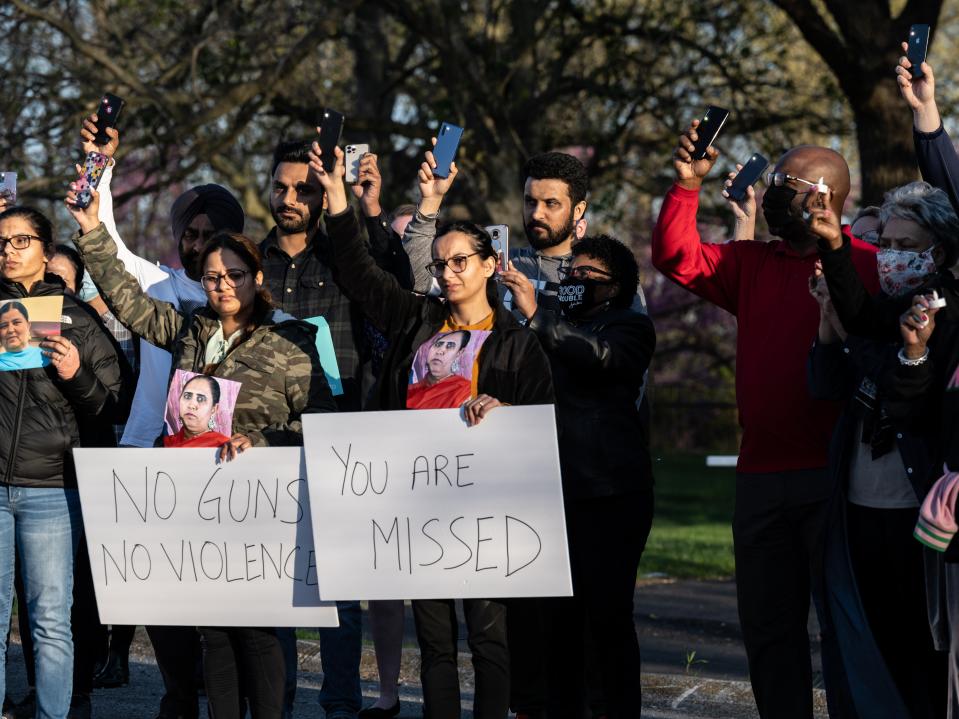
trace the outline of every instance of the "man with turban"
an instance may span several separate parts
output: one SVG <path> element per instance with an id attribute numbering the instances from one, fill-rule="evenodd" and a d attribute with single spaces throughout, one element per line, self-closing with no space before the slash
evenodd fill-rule
<path id="1" fill-rule="evenodd" d="M 113 156 L 119 143 L 117 130 L 107 130 L 111 139 L 107 145 L 96 145 L 93 140 L 96 132 L 95 119 L 86 118 L 81 134 L 84 152 L 97 151 L 112 158 L 98 186 L 100 201 L 98 216 L 115 242 L 118 257 L 150 297 L 171 303 L 182 312 L 188 314 L 207 303 L 207 298 L 199 283 L 200 272 L 199 259 L 205 244 L 219 231 L 242 232 L 245 218 L 241 205 L 227 189 L 217 184 L 198 185 L 178 196 L 171 209 L 172 236 L 177 245 L 182 268 L 171 268 L 135 255 L 122 241 L 115 223 L 110 185 L 114 165 Z M 196 679 L 196 667 L 200 656 L 199 637 L 194 627 L 147 627 L 167 692 L 162 698 L 158 719 L 198 719 L 198 689 Z M 139 377 L 129 419 L 119 446 L 151 447 L 163 432 L 167 385 L 173 360 L 169 353 L 141 340 Z M 126 668 L 126 656 L 121 663 Z"/>

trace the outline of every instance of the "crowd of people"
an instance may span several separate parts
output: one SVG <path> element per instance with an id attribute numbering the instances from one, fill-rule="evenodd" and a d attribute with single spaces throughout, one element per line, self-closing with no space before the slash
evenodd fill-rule
<path id="1" fill-rule="evenodd" d="M 65 204 L 78 226 L 69 243 L 57 243 L 50 219 L 26 205 L 3 206 L 0 218 L 0 454 L 0 616 L 9 617 L 15 597 L 30 692 L 16 701 L 5 692 L 6 637 L 0 643 L 0 691 L 5 719 L 91 717 L 93 689 L 126 685 L 134 628 L 99 624 L 71 453 L 74 447 L 212 447 L 224 462 L 253 447 L 301 446 L 303 413 L 458 408 L 469 426 L 508 404 L 555 404 L 573 590 L 573 597 L 462 600 L 475 677 L 474 714 L 478 719 L 641 716 L 640 650 L 633 622 L 634 581 L 655 514 L 646 377 L 656 343 L 632 249 L 612 236 L 588 233 L 589 172 L 575 156 L 551 151 L 528 158 L 520 187 L 527 247 L 499 256 L 489 230 L 471 221 L 442 221 L 440 208 L 458 173 L 454 162 L 444 177 L 431 150 L 418 170 L 419 203 L 384 212 L 376 154 L 362 156 L 356 184 L 346 184 L 343 150 L 325 158 L 318 140 L 277 143 L 268 188 L 274 227 L 259 243 L 244 234 L 244 209 L 230 191 L 216 183 L 192 187 L 174 201 L 169 216 L 181 267 L 168 268 L 136 255 L 119 235 L 111 193 L 120 133 L 112 128 L 98 145 L 95 114 L 80 128 L 81 148 L 110 158 L 97 191 L 82 203 L 73 184 Z M 915 79 L 904 57 L 896 70 L 903 98 L 913 112 L 921 181 L 890 189 L 881 206 L 861 209 L 850 227 L 840 222 L 851 184 L 846 160 L 832 149 L 802 145 L 786 151 L 767 175 L 761 210 L 774 241 L 756 240 L 757 193 L 729 202 L 737 228 L 729 243 L 702 243 L 696 226 L 700 191 L 720 152 L 695 153 L 698 120 L 681 134 L 673 159 L 675 182 L 663 202 L 652 240 L 653 265 L 668 279 L 735 315 L 738 325 L 736 385 L 742 434 L 733 525 L 738 606 L 754 695 L 761 717 L 809 719 L 814 713 L 808 620 L 811 597 L 820 619 L 823 671 L 831 717 L 959 717 L 959 581 L 953 543 L 959 487 L 958 395 L 959 157 L 937 114 L 932 67 Z M 157 719 L 198 719 L 201 690 L 213 719 L 291 717 L 297 674 L 296 635 L 291 628 L 148 626 L 164 688 Z M 368 606 L 380 683 L 378 700 L 364 709 L 360 685 L 362 611 L 358 599 L 337 602 L 340 626 L 319 630 L 324 682 L 318 699 L 329 719 L 380 719 L 397 715 L 405 602 L 375 601 Z M 425 718 L 446 719 L 461 715 L 455 600 L 418 600 L 411 602 L 420 654 Z M 62 298 L 61 332 L 37 338 L 28 303 L 46 297 Z M 316 317 L 328 326 L 339 375 L 334 389 L 319 357 Z M 227 385 L 237 388 L 225 415 Z M 180 424 L 163 421 L 168 405 Z"/>

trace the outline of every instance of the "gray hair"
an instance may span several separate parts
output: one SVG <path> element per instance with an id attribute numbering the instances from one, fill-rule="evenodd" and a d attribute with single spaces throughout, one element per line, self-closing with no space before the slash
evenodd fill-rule
<path id="1" fill-rule="evenodd" d="M 959 219 L 946 193 L 924 181 L 916 181 L 895 188 L 886 193 L 881 209 L 880 218 L 883 225 L 891 219 L 896 218 L 915 222 L 930 232 L 934 236 L 934 241 L 942 246 L 946 253 L 944 266 L 949 267 L 953 265 L 959 255 Z"/>

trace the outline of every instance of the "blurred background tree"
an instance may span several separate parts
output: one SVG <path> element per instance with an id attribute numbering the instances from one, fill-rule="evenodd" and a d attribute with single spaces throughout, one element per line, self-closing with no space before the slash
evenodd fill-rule
<path id="1" fill-rule="evenodd" d="M 513 244 L 522 243 L 521 188 L 523 163 L 530 154 L 563 147 L 583 158 L 592 176 L 590 229 L 612 232 L 632 244 L 643 266 L 643 280 L 659 335 L 652 392 L 660 441 L 708 450 L 736 450 L 734 393 L 735 321 L 664 280 L 648 265 L 649 238 L 659 200 L 671 181 L 670 153 L 677 133 L 709 103 L 729 107 L 733 114 L 718 143 L 723 172 L 755 150 L 775 159 L 785 148 L 808 141 L 842 150 L 854 168 L 856 196 L 875 203 L 885 189 L 916 177 L 910 137 L 910 114 L 898 98 L 892 72 L 910 23 L 927 22 L 936 28 L 930 58 L 936 67 L 944 116 L 950 117 L 956 94 L 947 81 L 956 67 L 956 0 L 702 0 L 684 5 L 666 0 L 353 0 L 258 2 L 251 0 L 10 0 L 0 8 L 2 121 L 3 168 L 20 172 L 20 197 L 59 216 L 64 239 L 71 228 L 59 205 L 79 156 L 77 127 L 107 89 L 126 98 L 114 189 L 119 223 L 126 240 L 146 257 L 176 261 L 167 218 L 171 200 L 193 182 L 216 181 L 233 188 L 247 209 L 250 236 L 259 237 L 271 224 L 266 197 L 272 148 L 280 138 L 308 138 L 325 105 L 347 114 L 344 142 L 369 142 L 381 159 L 387 208 L 415 198 L 415 169 L 432 133 L 444 119 L 466 127 L 458 161 L 462 171 L 446 212 L 513 226 Z M 704 189 L 702 218 L 707 239 L 723 241 L 730 218 L 719 197 L 720 171 Z"/>

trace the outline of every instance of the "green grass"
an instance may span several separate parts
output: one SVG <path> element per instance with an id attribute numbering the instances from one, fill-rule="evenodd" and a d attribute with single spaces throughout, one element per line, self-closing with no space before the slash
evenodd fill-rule
<path id="1" fill-rule="evenodd" d="M 732 577 L 734 570 L 731 524 L 734 498 L 735 472 L 733 468 L 706 468 L 704 455 L 658 454 L 654 451 L 655 497 L 656 504 L 652 530 L 639 569 L 639 577 L 653 573 L 664 574 L 670 577 L 703 579 Z"/>

